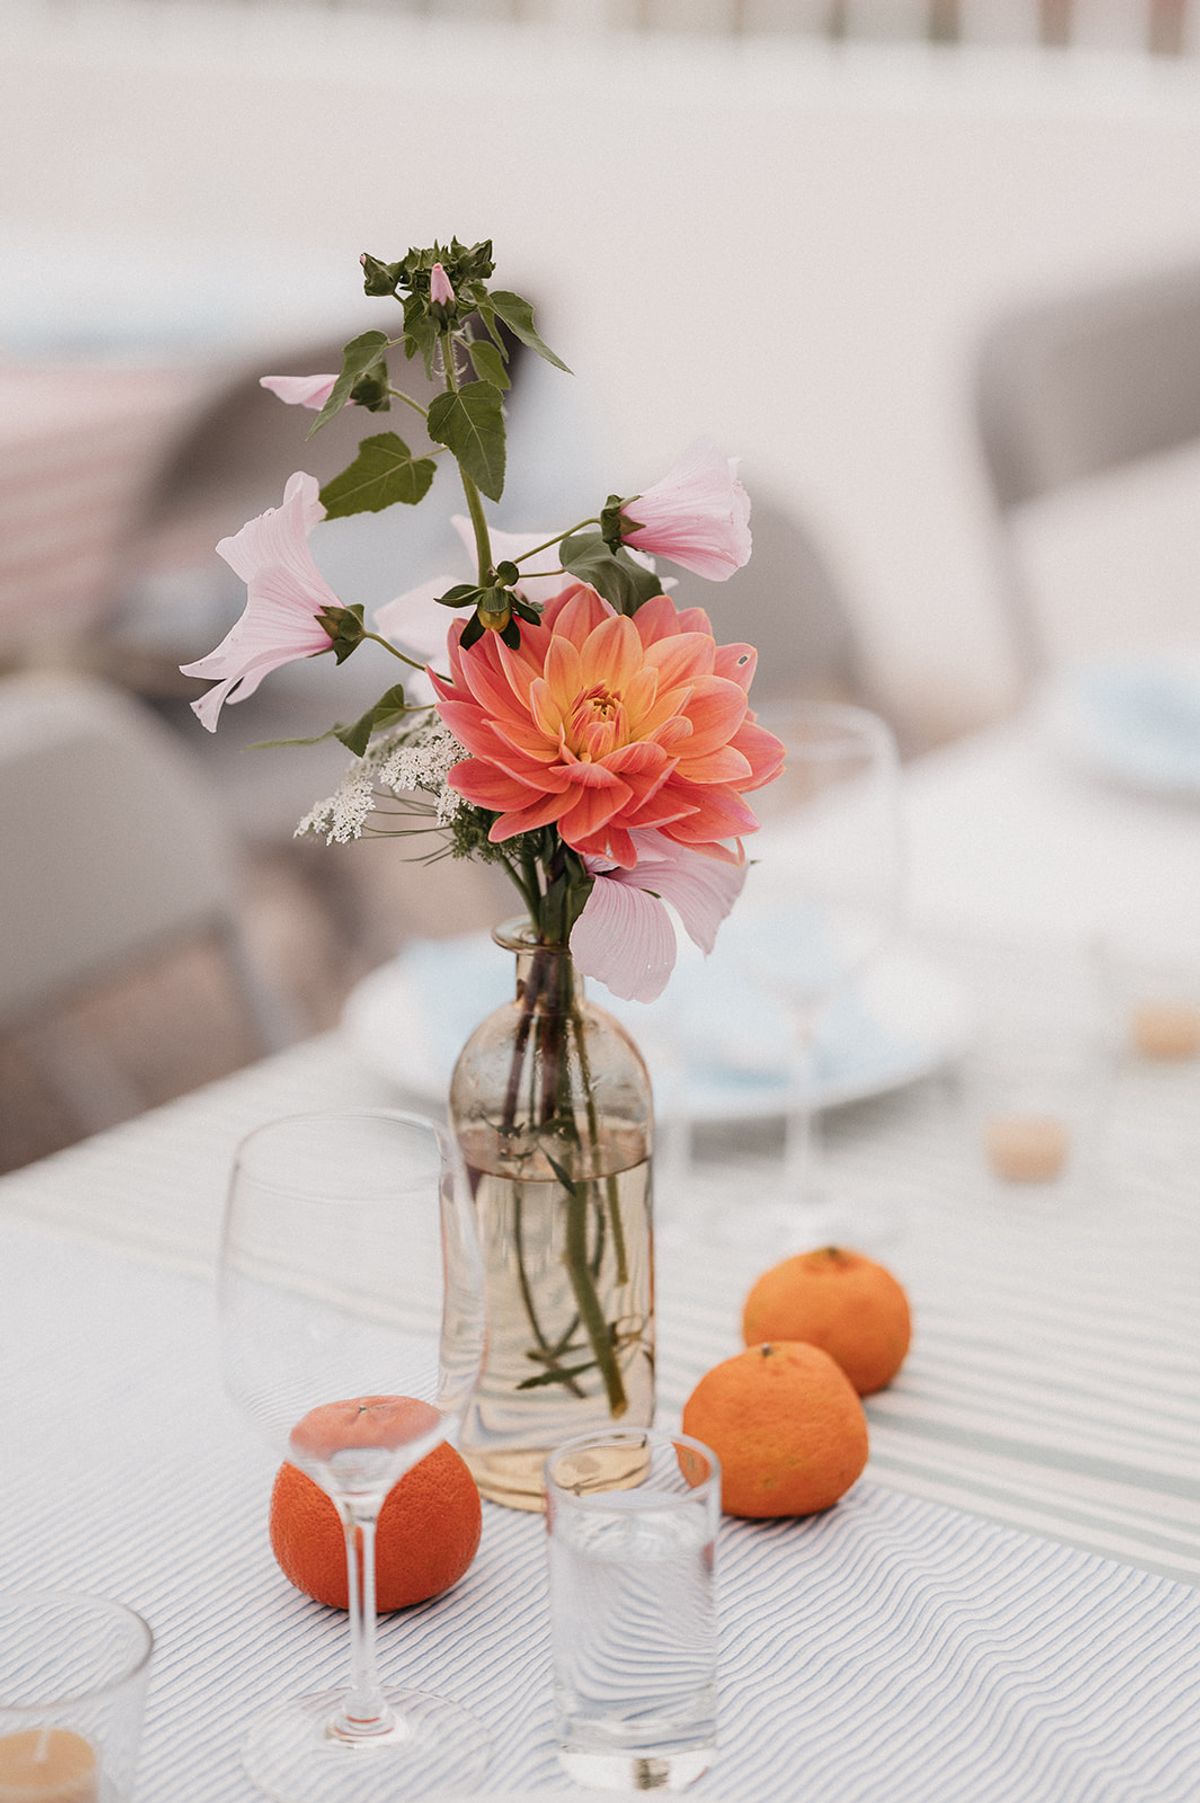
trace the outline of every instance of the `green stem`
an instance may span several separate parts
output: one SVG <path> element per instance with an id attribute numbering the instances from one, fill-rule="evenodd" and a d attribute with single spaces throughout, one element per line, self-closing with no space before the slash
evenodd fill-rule
<path id="1" fill-rule="evenodd" d="M 550 548 L 587 526 L 593 524 L 599 524 L 598 516 L 591 516 L 523 553 L 512 561 L 519 564 L 542 551 Z"/>
<path id="2" fill-rule="evenodd" d="M 370 631 L 363 631 L 363 640 L 370 640 L 380 645 L 398 659 L 416 671 L 424 673 L 426 669 L 425 665 L 405 654 L 380 635 Z M 449 678 L 441 677 L 439 672 L 439 679 L 448 682 Z M 419 704 L 423 707 L 431 706 L 434 704 Z"/>
<path id="3" fill-rule="evenodd" d="M 459 472 L 474 533 L 479 586 L 488 586 L 493 563 L 488 527 L 479 490 L 460 463 Z M 447 390 L 453 393 L 459 393 L 454 336 L 453 331 L 447 331 L 442 338 Z"/>
<path id="4" fill-rule="evenodd" d="M 586 1183 L 575 1181 L 570 1185 L 564 1257 L 577 1308 L 603 1377 L 611 1416 L 617 1420 L 626 1412 L 628 1404 L 620 1371 L 609 1331 L 590 1270 L 587 1243 L 588 1204 Z"/>
<path id="5" fill-rule="evenodd" d="M 576 1037 L 589 1131 L 594 1146 L 599 1146 L 599 1127 L 586 1044 L 585 1027 L 573 992 L 570 1018 Z M 629 1276 L 627 1250 L 620 1210 L 619 1195 L 615 1173 L 607 1173 L 605 1184 L 616 1265 L 616 1279 L 619 1284 L 627 1284 Z"/>
<path id="6" fill-rule="evenodd" d="M 413 409 L 425 420 L 428 416 L 428 410 L 413 397 L 403 391 L 389 385 L 388 391 L 389 395 L 403 402 Z M 424 453 L 428 455 L 437 453 Z"/>

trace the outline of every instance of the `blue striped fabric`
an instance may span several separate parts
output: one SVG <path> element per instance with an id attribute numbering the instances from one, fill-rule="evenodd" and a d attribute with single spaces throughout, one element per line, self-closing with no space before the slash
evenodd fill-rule
<path id="1" fill-rule="evenodd" d="M 1017 1803 L 1194 1803 L 1200 1789 L 1200 1595 L 1169 1579 L 864 1481 L 829 1515 L 804 1523 L 724 1524 L 720 1545 L 722 1754 L 697 1793 L 750 1802 Z M 282 1697 L 339 1682 L 345 1662 L 345 1621 L 295 1594 L 274 1568 L 264 1526 L 272 1464 L 218 1387 L 212 1293 L 206 1281 L 11 1213 L 0 1224 L 4 1306 L 0 1321 L 0 1445 L 4 1450 L 4 1534 L 0 1543 L 0 1586 L 84 1586 L 119 1597 L 145 1613 L 159 1636 L 139 1803 L 251 1803 L 253 1791 L 239 1769 L 238 1742 L 253 1712 Z M 494 1737 L 493 1789 L 558 1789 L 551 1729 L 543 1528 L 537 1519 L 488 1508 L 482 1553 L 451 1596 L 388 1621 L 382 1635 L 387 1679 L 459 1697 L 485 1719 Z M 703 1325 L 681 1334 L 678 1297 L 667 1308 L 668 1393 L 680 1393 Z"/>

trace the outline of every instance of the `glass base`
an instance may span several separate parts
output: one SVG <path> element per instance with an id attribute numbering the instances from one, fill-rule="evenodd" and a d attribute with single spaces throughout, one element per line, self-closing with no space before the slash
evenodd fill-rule
<path id="1" fill-rule="evenodd" d="M 689 1788 L 711 1767 L 716 1753 L 715 1745 L 666 1754 L 636 1753 L 629 1751 L 585 1752 L 559 1747 L 559 1761 L 567 1775 L 583 1789 L 629 1792 L 654 1791 L 677 1792 Z"/>
<path id="2" fill-rule="evenodd" d="M 484 1773 L 490 1751 L 487 1735 L 475 1717 L 456 1703 L 420 1692 L 389 1691 L 385 1695 L 394 1724 L 378 1734 L 351 1739 L 337 1732 L 336 1725 L 344 1700 L 343 1692 L 329 1691 L 284 1703 L 254 1722 L 242 1751 L 246 1771 L 258 1789 L 279 1803 L 396 1803 L 397 1798 L 413 1799 L 476 1788 Z"/>

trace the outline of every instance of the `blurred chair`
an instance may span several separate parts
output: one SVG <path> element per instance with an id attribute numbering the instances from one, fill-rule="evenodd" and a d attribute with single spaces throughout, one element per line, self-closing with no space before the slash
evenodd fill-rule
<path id="1" fill-rule="evenodd" d="M 1200 440 L 1200 265 L 1025 307 L 998 320 L 983 340 L 977 365 L 977 411 L 984 458 L 1000 522 L 998 554 L 1021 676 L 1027 684 L 1042 673 L 1047 663 L 1046 639 L 1012 530 L 1021 509 L 1043 497 L 1127 465 L 1142 462 Z"/>
<path id="2" fill-rule="evenodd" d="M 172 735 L 138 704 L 95 680 L 46 672 L 0 680 L 0 839 L 7 849 L 0 866 L 0 919 L 4 924 L 4 949 L 0 967 L 0 1035 L 17 1034 L 85 1131 L 144 1106 L 106 1053 L 55 1027 L 55 1018 L 84 993 L 202 937 L 218 943 L 261 1051 L 283 1043 L 288 1025 L 248 953 L 241 932 L 233 862 L 225 827 L 206 789 Z"/>
<path id="3" fill-rule="evenodd" d="M 754 484 L 752 517 L 753 553 L 748 566 L 724 584 L 689 586 L 688 599 L 704 605 L 720 641 L 751 640 L 759 651 L 752 698 L 760 702 L 801 697 L 853 701 L 883 711 L 869 677 L 848 609 L 830 568 L 812 535 L 794 514 Z"/>

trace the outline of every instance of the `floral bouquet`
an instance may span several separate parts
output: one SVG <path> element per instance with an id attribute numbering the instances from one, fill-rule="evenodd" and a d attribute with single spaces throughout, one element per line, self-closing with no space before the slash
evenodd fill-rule
<path id="1" fill-rule="evenodd" d="M 282 400 L 315 410 L 314 433 L 345 406 L 415 416 L 429 445 L 415 450 L 393 429 L 365 436 L 351 465 L 322 488 L 302 471 L 290 477 L 282 502 L 217 547 L 248 587 L 246 611 L 217 649 L 183 670 L 214 684 L 193 706 L 206 728 L 288 661 L 331 652 L 339 662 L 369 642 L 411 669 L 360 720 L 330 729 L 355 756 L 339 792 L 315 806 L 297 830 L 340 842 L 369 836 L 434 837 L 433 854 L 500 863 L 526 911 L 517 1013 L 502 1038 L 502 1078 L 461 1059 L 453 1107 L 482 1209 L 491 1183 L 500 1223 L 486 1239 L 512 1286 L 491 1296 L 496 1363 L 503 1366 L 506 1341 L 496 1319 L 517 1318 L 510 1370 L 494 1387 L 495 1416 L 521 1394 L 601 1399 L 613 1417 L 630 1411 L 630 1368 L 649 1353 L 650 1259 L 635 1257 L 632 1215 L 648 1208 L 648 1191 L 622 1195 L 621 1173 L 645 1163 L 650 1126 L 627 1101 L 637 1081 L 602 1034 L 623 1034 L 583 1004 L 574 973 L 597 978 L 623 999 L 653 1000 L 666 985 L 677 949 L 668 903 L 693 941 L 707 953 L 745 878 L 743 840 L 758 824 L 745 798 L 779 774 L 784 748 L 756 722 L 748 697 L 757 655 L 749 643 L 718 644 L 703 609 L 677 606 L 654 568 L 656 556 L 706 580 L 725 580 L 750 558 L 749 502 L 729 459 L 700 442 L 650 488 L 607 497 L 594 513 L 560 532 L 520 535 L 495 531 L 484 508 L 504 493 L 507 368 L 513 339 L 565 371 L 538 333 L 528 301 L 491 285 L 492 244 L 451 241 L 388 262 L 362 257 L 367 295 L 395 297 L 403 310 L 394 336 L 370 330 L 346 345 L 339 374 L 262 378 Z M 467 512 L 457 523 L 472 562 L 469 573 L 432 579 L 381 608 L 368 627 L 362 606 L 342 602 L 320 576 L 307 541 L 320 520 L 422 501 L 447 452 L 457 465 Z M 427 407 L 395 383 L 392 364 L 418 359 L 444 386 Z M 631 1126 L 643 1135 L 642 1160 L 628 1141 Z M 538 1297 L 540 1279 L 563 1295 Z"/>

